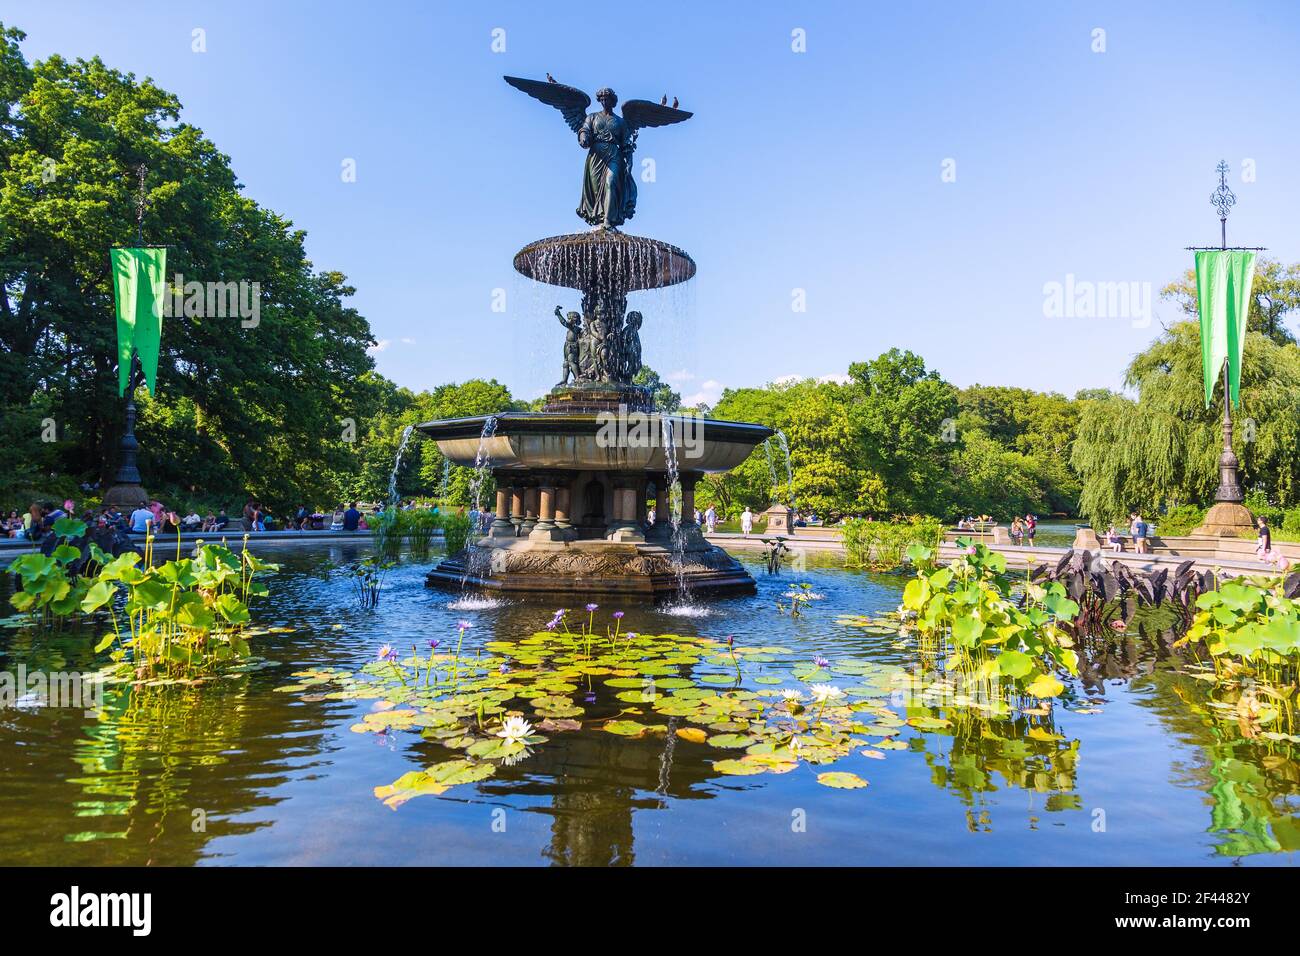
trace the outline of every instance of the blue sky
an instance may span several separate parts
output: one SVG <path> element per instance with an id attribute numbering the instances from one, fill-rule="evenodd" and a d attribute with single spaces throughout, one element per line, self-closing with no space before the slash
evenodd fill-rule
<path id="1" fill-rule="evenodd" d="M 679 244 L 698 261 L 698 278 L 678 291 L 641 298 L 645 358 L 689 397 L 714 398 L 722 386 L 757 385 L 787 376 L 832 376 L 893 346 L 915 350 L 950 380 L 1062 390 L 1119 385 L 1123 367 L 1177 312 L 1156 298 L 1147 321 L 1139 304 L 1120 315 L 1045 316 L 1046 283 L 1145 283 L 1153 294 L 1192 263 L 1183 246 L 1217 242 L 1218 222 L 1208 200 L 1219 159 L 1227 159 L 1238 204 L 1229 221 L 1229 242 L 1263 246 L 1285 261 L 1300 259 L 1297 101 L 1300 10 L 1294 3 L 673 3 L 633 4 L 417 2 L 0 2 L 0 20 L 27 31 L 26 57 L 99 55 L 111 66 L 151 78 L 180 97 L 186 117 L 226 152 L 249 195 L 305 228 L 315 265 L 346 272 L 382 346 L 375 355 L 380 372 L 411 388 L 494 375 L 524 398 L 542 393 L 558 378 L 561 331 L 550 311 L 576 297 L 514 276 L 512 254 L 533 239 L 587 228 L 575 215 L 583 155 L 558 114 L 506 86 L 501 74 L 556 78 L 589 91 L 610 84 L 623 99 L 679 96 L 692 121 L 642 133 L 637 158 L 655 160 L 656 182 L 641 182 L 637 216 L 624 230 Z M 356 160 L 357 182 L 342 182 L 343 160 Z M 207 52 L 191 51 L 194 28 L 205 30 Z M 792 51 L 793 30 L 805 30 L 806 52 Z M 492 311 L 495 289 L 505 289 L 506 312 Z M 496 28 L 504 30 L 505 53 L 491 49 Z M 807 311 L 792 309 L 801 289 Z"/>

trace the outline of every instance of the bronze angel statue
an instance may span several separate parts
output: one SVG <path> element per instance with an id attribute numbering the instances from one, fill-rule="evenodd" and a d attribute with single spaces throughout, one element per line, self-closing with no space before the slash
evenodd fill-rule
<path id="1" fill-rule="evenodd" d="M 581 199 L 577 214 L 595 229 L 615 228 L 633 217 L 638 196 L 632 166 L 638 131 L 643 128 L 663 126 L 681 122 L 693 116 L 691 112 L 644 100 L 630 100 L 623 105 L 621 117 L 612 111 L 619 101 L 613 90 L 604 87 L 595 93 L 602 110 L 587 114 L 591 99 L 584 91 L 553 81 L 539 81 L 506 76 L 507 83 L 561 112 L 570 129 L 577 134 L 579 145 L 587 151 Z"/>

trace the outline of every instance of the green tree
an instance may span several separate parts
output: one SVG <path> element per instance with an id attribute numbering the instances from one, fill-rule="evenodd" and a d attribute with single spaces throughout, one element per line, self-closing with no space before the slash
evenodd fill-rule
<path id="1" fill-rule="evenodd" d="M 681 395 L 672 389 L 668 383 L 664 382 L 656 371 L 644 363 L 639 370 L 635 373 L 632 380 L 634 384 L 647 388 L 651 391 L 655 409 L 662 413 L 674 413 L 681 409 Z"/>
<path id="2" fill-rule="evenodd" d="M 1137 392 L 1137 400 L 1116 396 L 1084 403 L 1071 459 L 1082 480 L 1081 512 L 1097 523 L 1121 519 L 1136 507 L 1153 513 L 1169 506 L 1207 504 L 1219 482 L 1217 463 L 1222 446 L 1222 402 L 1204 408 L 1199 327 L 1190 321 L 1175 324 L 1129 365 L 1125 385 Z M 1297 501 L 1300 462 L 1295 453 L 1300 437 L 1300 348 L 1260 332 L 1249 332 L 1243 361 L 1241 407 L 1234 414 L 1236 447 L 1244 487 L 1264 492 L 1272 502 L 1285 508 Z"/>
<path id="3" fill-rule="evenodd" d="M 146 482 L 155 490 L 206 486 L 206 491 L 234 496 L 245 491 L 283 506 L 300 497 L 316 498 L 328 492 L 327 476 L 347 464 L 351 453 L 341 437 L 345 423 L 365 401 L 358 380 L 373 365 L 366 351 L 373 342 L 367 322 L 345 302 L 353 292 L 339 272 L 316 272 L 304 253 L 302 230 L 243 195 L 227 158 L 196 128 L 182 121 L 180 101 L 151 82 L 109 68 L 99 59 L 69 61 L 57 55 L 28 67 L 18 47 L 22 33 L 0 27 L 0 237 L 0 367 L 6 428 L 18 432 L 4 454 L 30 458 L 38 469 L 106 479 L 111 473 L 124 408 L 117 394 L 115 323 L 108 251 L 135 242 L 136 166 L 148 165 L 145 240 L 169 245 L 168 272 L 196 282 L 259 282 L 259 323 L 249 328 L 237 318 L 166 317 L 156 396 L 143 399 L 139 431 Z M 29 429 L 41 416 L 57 421 L 60 441 L 35 452 Z"/>

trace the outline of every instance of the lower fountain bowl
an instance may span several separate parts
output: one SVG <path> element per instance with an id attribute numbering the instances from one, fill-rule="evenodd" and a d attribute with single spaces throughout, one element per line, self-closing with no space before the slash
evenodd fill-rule
<path id="1" fill-rule="evenodd" d="M 620 402 L 617 411 L 516 413 L 428 422 L 417 426 L 453 464 L 476 468 L 478 488 L 489 471 L 497 486 L 495 495 L 480 499 L 490 523 L 461 553 L 451 555 L 428 575 L 428 584 L 457 588 L 469 586 L 520 595 L 535 594 L 594 594 L 653 597 L 700 592 L 753 592 L 754 581 L 735 559 L 706 540 L 693 519 L 695 486 L 706 474 L 724 472 L 742 463 L 773 431 L 765 426 L 633 410 Z M 668 519 L 673 484 L 680 488 L 680 525 L 674 529 Z M 655 499 L 656 520 L 650 517 L 648 501 Z M 580 401 L 588 398 L 580 387 L 571 393 Z"/>
<path id="2" fill-rule="evenodd" d="M 683 595 L 752 593 L 757 589 L 754 580 L 736 560 L 720 548 L 707 543 L 696 530 L 695 541 L 679 552 L 670 541 L 626 543 L 597 540 L 581 540 L 570 542 L 534 542 L 525 537 L 502 540 L 486 538 L 443 561 L 427 575 L 427 585 L 452 589 L 476 588 L 517 597 L 567 595 L 570 603 L 591 596 L 618 597 L 647 600 Z"/>

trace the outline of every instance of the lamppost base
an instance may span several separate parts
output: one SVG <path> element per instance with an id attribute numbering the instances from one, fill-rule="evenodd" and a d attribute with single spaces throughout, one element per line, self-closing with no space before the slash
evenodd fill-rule
<path id="1" fill-rule="evenodd" d="M 1249 509 L 1240 503 L 1219 501 L 1209 509 L 1202 525 L 1193 531 L 1193 535 L 1202 535 L 1239 537 L 1253 532 L 1255 528 L 1255 521 Z"/>
<path id="2" fill-rule="evenodd" d="M 144 488 L 138 484 L 120 483 L 112 486 L 105 494 L 103 498 L 103 504 L 105 508 L 112 507 L 126 513 L 148 505 L 149 498 Z"/>
<path id="3" fill-rule="evenodd" d="M 767 517 L 764 533 L 771 534 L 793 535 L 796 531 L 795 524 L 795 513 L 793 509 L 787 506 L 773 503 L 763 514 Z"/>

